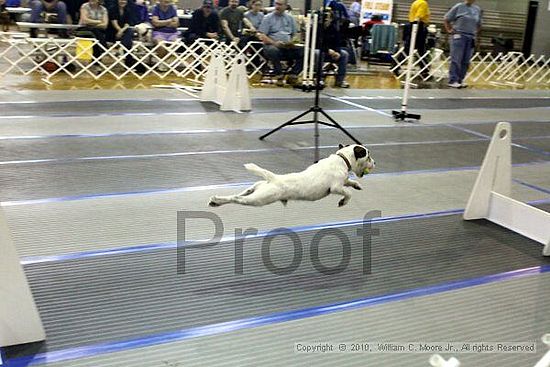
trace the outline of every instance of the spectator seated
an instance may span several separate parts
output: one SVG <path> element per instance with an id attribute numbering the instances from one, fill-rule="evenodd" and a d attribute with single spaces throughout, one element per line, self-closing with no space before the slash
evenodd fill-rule
<path id="1" fill-rule="evenodd" d="M 220 21 L 218 15 L 213 8 L 213 2 L 210 0 L 204 0 L 201 8 L 198 9 L 193 12 L 192 17 L 188 31 L 186 32 L 184 36 L 186 43 L 191 44 L 197 39 L 202 38 L 206 38 L 214 40 L 218 40 L 220 35 Z"/>
<path id="2" fill-rule="evenodd" d="M 345 88 L 349 88 L 349 84 L 345 80 L 349 55 L 348 51 L 342 45 L 341 36 L 339 31 L 337 22 L 334 18 L 332 11 L 327 11 L 322 28 L 318 30 L 318 34 L 317 39 L 322 41 L 322 49 L 324 55 L 323 62 L 328 62 L 337 65 L 336 74 L 335 87 Z M 336 68 L 330 64 L 325 66 L 322 72 L 329 70 L 333 71 Z M 321 46 L 316 52 L 316 61 L 320 54 Z"/>
<path id="3" fill-rule="evenodd" d="M 6 8 L 7 8 L 5 0 L 0 0 L 0 23 L 3 32 L 7 32 L 9 29 L 10 20 L 10 16 Z"/>
<path id="4" fill-rule="evenodd" d="M 240 48 L 244 47 L 251 38 L 250 33 L 255 34 L 256 29 L 248 19 L 244 16 L 244 12 L 242 8 L 238 7 L 239 3 L 238 0 L 229 0 L 229 6 L 221 10 L 220 15 L 221 25 L 227 42 L 235 42 Z M 245 35 L 244 29 L 252 30 Z"/>
<path id="5" fill-rule="evenodd" d="M 50 23 L 67 24 L 67 8 L 65 2 L 58 0 L 32 0 L 30 4 L 31 6 L 31 23 L 41 23 L 44 21 Z M 36 29 L 31 29 L 30 33 L 32 37 L 36 37 L 37 33 Z M 64 37 L 68 36 L 66 30 L 60 30 L 60 36 Z M 55 20 L 53 20 L 53 14 L 55 14 Z"/>
<path id="6" fill-rule="evenodd" d="M 371 31 L 373 26 L 379 24 L 383 24 L 382 16 L 376 14 L 371 17 L 372 18 L 363 24 L 362 48 L 362 56 L 366 57 L 369 55 L 372 41 Z"/>
<path id="7" fill-rule="evenodd" d="M 284 77 L 281 63 L 281 59 L 293 62 L 291 73 L 287 78 L 287 82 L 292 85 L 296 84 L 298 80 L 298 75 L 302 72 L 304 49 L 297 46 L 291 41 L 297 32 L 297 28 L 294 18 L 285 12 L 287 5 L 287 0 L 275 0 L 275 11 L 265 16 L 260 25 L 259 31 L 261 40 L 264 44 L 264 57 L 273 64 L 278 86 L 282 86 L 284 82 Z"/>
<path id="8" fill-rule="evenodd" d="M 153 41 L 157 43 L 161 41 L 169 42 L 173 42 L 177 41 L 179 37 L 179 33 L 177 29 L 179 25 L 179 20 L 175 6 L 172 5 L 170 0 L 162 0 L 153 8 L 152 17 L 153 32 L 152 35 Z"/>

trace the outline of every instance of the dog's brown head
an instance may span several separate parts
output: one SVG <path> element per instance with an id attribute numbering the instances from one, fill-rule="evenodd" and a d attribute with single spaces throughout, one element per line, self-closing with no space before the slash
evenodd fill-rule
<path id="1" fill-rule="evenodd" d="M 357 144 L 349 145 L 343 146 L 345 145 L 340 144 L 337 152 L 343 155 L 347 158 L 351 165 L 351 170 L 359 177 L 363 177 L 363 175 L 371 172 L 375 167 L 375 162 L 371 155 L 369 150 L 365 146 Z"/>

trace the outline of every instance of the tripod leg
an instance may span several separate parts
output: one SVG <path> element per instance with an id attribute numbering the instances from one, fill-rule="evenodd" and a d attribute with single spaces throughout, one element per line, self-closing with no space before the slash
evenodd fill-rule
<path id="1" fill-rule="evenodd" d="M 287 126 L 291 125 L 296 121 L 307 114 L 313 111 L 313 108 L 311 108 L 286 122 L 274 129 L 263 135 L 259 137 L 260 141 L 264 139 L 270 135 Z"/>
<path id="2" fill-rule="evenodd" d="M 330 116 L 329 116 L 321 107 L 319 112 L 320 112 L 332 123 L 334 127 L 338 128 L 340 130 L 356 143 L 356 144 L 360 144 L 362 143 L 353 136 L 344 128 Z"/>

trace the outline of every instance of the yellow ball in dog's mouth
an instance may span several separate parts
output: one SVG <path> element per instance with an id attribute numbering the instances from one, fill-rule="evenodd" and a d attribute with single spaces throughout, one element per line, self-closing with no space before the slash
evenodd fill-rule
<path id="1" fill-rule="evenodd" d="M 370 173 L 370 169 L 369 168 L 365 168 L 363 172 L 364 175 L 366 175 Z"/>

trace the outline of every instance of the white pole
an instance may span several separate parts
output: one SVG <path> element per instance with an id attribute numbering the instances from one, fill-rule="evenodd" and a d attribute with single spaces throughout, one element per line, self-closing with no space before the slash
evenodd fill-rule
<path id="1" fill-rule="evenodd" d="M 411 73 L 414 62 L 415 45 L 418 28 L 418 23 L 413 24 L 411 37 L 410 42 L 409 53 L 409 57 L 406 76 L 403 99 L 402 104 L 402 112 L 406 112 L 407 109 L 408 97 L 411 79 Z"/>
<path id="2" fill-rule="evenodd" d="M 543 357 L 535 366 L 536 367 L 550 367 L 550 349 Z M 543 343 L 550 347 L 550 334 L 545 334 L 542 338 Z"/>
<path id="3" fill-rule="evenodd" d="M 318 20 L 318 15 L 316 12 L 313 17 L 313 26 L 311 38 L 312 40 L 310 46 L 311 44 L 310 50 L 311 54 L 310 55 L 310 65 L 309 69 L 310 75 L 309 80 L 313 81 L 314 64 L 315 58 L 316 42 L 317 38 Z"/>
<path id="4" fill-rule="evenodd" d="M 0 347 L 3 347 L 40 341 L 45 340 L 45 332 L 25 274 L 15 247 L 8 224 L 2 209 L 0 209 L 0 330 Z"/>
<path id="5" fill-rule="evenodd" d="M 305 25 L 306 33 L 305 33 L 304 56 L 303 78 L 303 84 L 308 85 L 310 84 L 308 79 L 309 69 L 308 71 L 309 65 L 309 56 L 310 38 L 311 28 L 310 30 L 311 22 L 311 13 L 307 15 Z"/>

